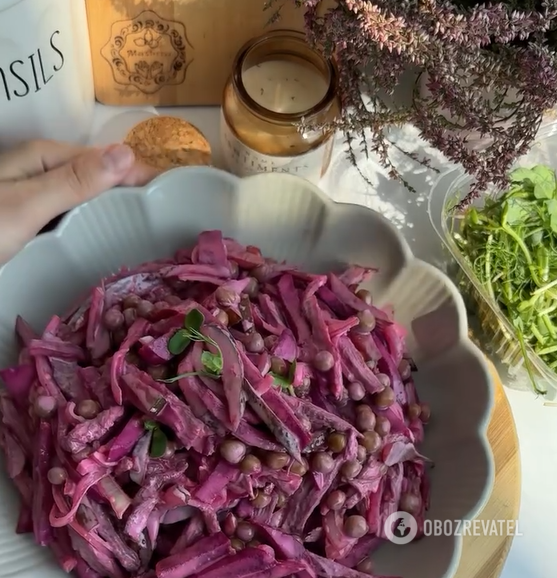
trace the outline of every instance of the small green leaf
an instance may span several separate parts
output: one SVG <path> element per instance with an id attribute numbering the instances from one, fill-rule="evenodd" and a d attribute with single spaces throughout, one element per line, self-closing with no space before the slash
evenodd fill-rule
<path id="1" fill-rule="evenodd" d="M 547 198 L 550 199 L 555 195 L 556 184 L 556 177 L 554 171 L 548 167 L 542 165 L 538 165 L 530 169 L 521 168 L 517 169 L 511 173 L 510 177 L 512 181 L 521 183 L 530 190 L 533 188 L 535 197 L 539 199 Z"/>
<path id="2" fill-rule="evenodd" d="M 509 199 L 506 203 L 506 222 L 510 225 L 517 225 L 523 223 L 527 219 L 530 214 L 530 212 L 527 207 L 526 203 L 522 202 L 518 199 Z"/>
<path id="3" fill-rule="evenodd" d="M 539 180 L 534 182 L 546 182 L 551 183 L 555 186 L 556 182 L 556 178 L 555 173 L 552 169 L 546 166 L 542 165 L 537 165 L 532 168 L 532 171 L 536 176 Z"/>
<path id="4" fill-rule="evenodd" d="M 470 207 L 468 210 L 466 215 L 472 224 L 477 225 L 479 222 L 479 216 L 477 211 L 475 207 Z"/>
<path id="5" fill-rule="evenodd" d="M 512 318 L 512 323 L 515 328 L 520 331 L 523 331 L 524 327 L 524 323 L 521 317 L 517 316 L 516 316 Z"/>
<path id="6" fill-rule="evenodd" d="M 157 427 L 153 432 L 150 449 L 150 456 L 154 458 L 159 458 L 163 456 L 166 450 L 168 441 L 167 437 L 161 429 Z"/>
<path id="7" fill-rule="evenodd" d="M 173 355 L 179 355 L 185 351 L 188 346 L 191 342 L 190 336 L 186 330 L 179 329 L 169 340 L 168 343 L 168 348 L 169 352 Z"/>
<path id="8" fill-rule="evenodd" d="M 544 238 L 544 230 L 540 230 L 531 235 L 531 242 L 533 246 L 534 246 L 538 245 L 542 243 Z"/>
<path id="9" fill-rule="evenodd" d="M 158 428 L 158 424 L 154 421 L 152 420 L 146 420 L 144 423 L 144 428 L 148 431 L 153 431 Z"/>
<path id="10" fill-rule="evenodd" d="M 546 201 L 545 205 L 550 219 L 550 226 L 553 232 L 557 233 L 557 200 L 553 199 Z"/>
<path id="11" fill-rule="evenodd" d="M 510 178 L 511 182 L 516 182 L 521 183 L 527 181 L 535 182 L 536 176 L 532 169 L 522 168 L 518 168 L 510 173 Z"/>
<path id="12" fill-rule="evenodd" d="M 202 313 L 197 309 L 193 309 L 185 316 L 184 327 L 187 329 L 194 332 L 199 332 L 200 329 L 204 322 L 204 317 Z"/>
<path id="13" fill-rule="evenodd" d="M 288 377 L 281 376 L 275 373 L 271 372 L 269 372 L 272 377 L 273 377 L 274 383 L 274 384 L 282 389 L 287 389 L 291 384 L 291 383 L 288 378 Z"/>
<path id="14" fill-rule="evenodd" d="M 543 198 L 552 199 L 555 192 L 555 185 L 544 181 L 545 182 L 536 183 L 534 187 L 534 194 L 537 199 L 545 199 Z"/>
<path id="15" fill-rule="evenodd" d="M 203 365 L 208 372 L 216 375 L 220 375 L 222 371 L 223 367 L 223 362 L 222 357 L 219 353 L 215 354 L 208 351 L 203 351 L 201 358 Z"/>
<path id="16" fill-rule="evenodd" d="M 274 385 L 281 388 L 281 390 L 286 391 L 291 395 L 295 395 L 293 386 L 293 382 L 296 368 L 296 361 L 291 363 L 288 374 L 287 376 L 282 376 L 272 372 L 269 372 L 272 377 L 274 381 Z"/>

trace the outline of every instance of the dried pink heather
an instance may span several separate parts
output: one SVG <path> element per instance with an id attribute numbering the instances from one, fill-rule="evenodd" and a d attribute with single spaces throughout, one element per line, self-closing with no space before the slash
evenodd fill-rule
<path id="1" fill-rule="evenodd" d="M 509 169 L 531 146 L 544 113 L 557 103 L 557 56 L 545 43 L 546 32 L 557 29 L 557 0 L 510 0 L 488 4 L 465 0 L 451 2 L 438 0 L 339 0 L 334 8 L 325 10 L 324 0 L 289 0 L 305 10 L 305 24 L 308 41 L 326 55 L 335 57 L 339 71 L 339 91 L 343 105 L 343 113 L 333 126 L 345 132 L 349 156 L 354 159 L 354 147 L 362 148 L 366 154 L 376 154 L 394 179 L 402 177 L 389 159 L 390 142 L 388 134 L 392 127 L 411 122 L 420 130 L 423 138 L 452 161 L 461 164 L 476 182 L 466 202 L 478 196 L 491 185 L 499 186 L 505 183 Z M 395 105 L 391 96 L 400 84 L 401 76 L 413 66 L 427 74 L 429 94 L 426 98 L 415 91 L 412 106 Z M 467 133 L 480 132 L 489 144 L 484 150 L 474 151 L 467 146 Z M 266 6 L 277 9 L 285 0 L 269 0 Z M 508 121 L 502 129 L 501 119 Z"/>

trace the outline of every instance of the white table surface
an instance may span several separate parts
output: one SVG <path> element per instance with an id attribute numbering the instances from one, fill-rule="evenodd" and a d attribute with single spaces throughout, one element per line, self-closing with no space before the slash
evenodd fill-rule
<path id="1" fill-rule="evenodd" d="M 522 535 L 515 537 L 501 578 L 547 578 L 555 574 L 554 565 L 556 549 L 553 537 L 557 534 L 554 524 L 557 517 L 557 501 L 553 493 L 557 479 L 557 407 L 547 407 L 531 393 L 505 388 L 513 412 L 519 439 L 522 470 L 522 495 L 518 527 Z M 390 180 L 374 160 L 360 159 L 360 169 L 374 186 L 367 184 L 344 157 L 342 141 L 339 141 L 328 173 L 319 185 L 335 200 L 360 203 L 381 212 L 403 232 L 417 257 L 435 264 L 441 263 L 441 244 L 430 223 L 427 211 L 427 201 L 431 185 L 437 175 L 397 153 L 394 157 L 405 177 L 417 192 L 413 195 L 398 183 Z M 213 157 L 215 166 L 223 166 L 219 138 L 219 109 L 215 107 L 189 107 L 154 109 L 149 107 L 128 109 L 97 105 L 96 115 L 91 144 L 101 145 L 122 140 L 128 129 L 136 123 L 154 114 L 167 114 L 180 117 L 193 123 L 204 133 L 213 148 Z M 450 167 L 438 154 L 424 147 L 413 128 L 405 128 L 398 133 L 396 142 L 415 152 L 426 152 L 436 160 L 436 166 L 442 171 Z"/>

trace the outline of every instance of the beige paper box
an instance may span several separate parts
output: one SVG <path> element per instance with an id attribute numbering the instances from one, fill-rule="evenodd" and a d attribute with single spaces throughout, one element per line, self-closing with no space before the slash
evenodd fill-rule
<path id="1" fill-rule="evenodd" d="M 264 11 L 266 0 L 87 0 L 87 5 L 92 56 L 95 79 L 96 97 L 102 103 L 112 105 L 209 105 L 220 104 L 224 85 L 231 70 L 235 55 L 244 43 L 268 30 L 280 28 L 303 29 L 303 10 L 295 8 L 293 0 L 276 2 L 273 8 Z M 279 22 L 268 25 L 269 21 L 281 5 Z"/>

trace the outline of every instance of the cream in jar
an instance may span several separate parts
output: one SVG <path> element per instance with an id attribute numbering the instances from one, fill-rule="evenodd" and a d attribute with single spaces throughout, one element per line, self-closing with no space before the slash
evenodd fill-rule
<path id="1" fill-rule="evenodd" d="M 325 78 L 312 67 L 297 61 L 277 60 L 270 60 L 251 67 L 243 72 L 242 78 L 247 94 L 259 105 L 270 111 L 283 114 L 297 114 L 311 109 L 321 102 L 327 93 L 328 85 Z"/>
<path id="2" fill-rule="evenodd" d="M 221 123 L 221 139 L 227 169 L 241 177 L 262 172 L 290 172 L 317 183 L 328 167 L 332 153 L 333 135 L 332 130 L 299 131 L 301 121 L 309 125 L 320 125 L 332 121 L 340 111 L 336 90 L 337 73 L 334 65 L 309 47 L 303 34 L 291 31 L 276 31 L 247 44 L 237 56 L 231 78 L 225 87 Z"/>

